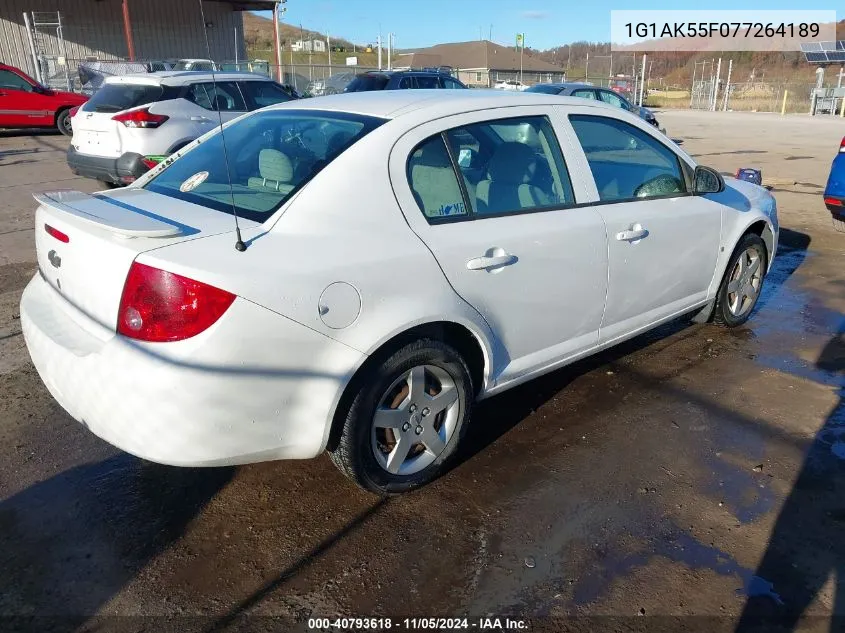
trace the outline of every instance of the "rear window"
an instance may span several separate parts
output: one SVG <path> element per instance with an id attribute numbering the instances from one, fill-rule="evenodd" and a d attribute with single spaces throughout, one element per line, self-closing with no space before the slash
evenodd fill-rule
<path id="1" fill-rule="evenodd" d="M 359 75 L 345 88 L 344 92 L 353 92 L 366 91 L 383 90 L 389 82 L 388 77 L 381 75 Z"/>
<path id="2" fill-rule="evenodd" d="M 89 112 L 114 113 L 144 105 L 160 100 L 164 92 L 162 86 L 141 84 L 115 83 L 106 83 L 83 105 L 82 110 Z"/>
<path id="3" fill-rule="evenodd" d="M 322 169 L 354 143 L 383 123 L 383 119 L 352 114 L 311 110 L 265 110 L 239 120 L 225 128 L 225 152 L 221 133 L 215 134 L 178 159 L 143 187 L 147 190 L 231 214 L 234 206 L 239 217 L 263 222 Z M 228 155 L 228 168 L 224 159 Z"/>
<path id="4" fill-rule="evenodd" d="M 561 89 L 559 87 L 548 85 L 537 84 L 527 89 L 525 92 L 535 93 L 550 94 L 558 95 Z"/>

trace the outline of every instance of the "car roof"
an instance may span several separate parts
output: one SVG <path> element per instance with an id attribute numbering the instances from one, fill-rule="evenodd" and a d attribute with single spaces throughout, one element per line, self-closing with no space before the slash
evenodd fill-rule
<path id="1" fill-rule="evenodd" d="M 433 118 L 487 109 L 531 105 L 578 106 L 593 105 L 616 113 L 619 109 L 599 101 L 591 101 L 576 97 L 521 92 L 517 93 L 490 89 L 460 90 L 419 90 L 369 91 L 337 94 L 274 105 L 263 109 L 292 109 L 350 113 L 387 119 L 395 119 L 426 108 Z"/>
<path id="2" fill-rule="evenodd" d="M 445 71 L 428 70 L 418 69 L 404 69 L 400 70 L 380 70 L 366 71 L 359 74 L 363 76 L 372 76 L 381 75 L 387 77 L 400 74 L 408 74 L 441 75 L 448 75 L 449 73 Z"/>
<path id="3" fill-rule="evenodd" d="M 233 71 L 222 72 L 195 71 L 159 71 L 160 72 L 130 74 L 119 76 L 107 77 L 104 83 L 131 83 L 153 85 L 181 86 L 197 82 L 259 80 L 273 81 L 264 74 Z"/>

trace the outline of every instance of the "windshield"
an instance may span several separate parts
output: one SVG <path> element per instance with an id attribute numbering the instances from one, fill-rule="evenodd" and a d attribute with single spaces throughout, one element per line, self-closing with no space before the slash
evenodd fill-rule
<path id="1" fill-rule="evenodd" d="M 238 216 L 261 222 L 265 220 L 322 169 L 350 146 L 385 121 L 377 118 L 336 112 L 289 110 L 268 110 L 246 117 L 225 128 L 225 155 L 221 133 L 215 134 L 177 160 L 143 187 L 148 190 L 231 214 L 233 197 Z M 229 172 L 225 161 L 220 158 L 228 154 Z"/>

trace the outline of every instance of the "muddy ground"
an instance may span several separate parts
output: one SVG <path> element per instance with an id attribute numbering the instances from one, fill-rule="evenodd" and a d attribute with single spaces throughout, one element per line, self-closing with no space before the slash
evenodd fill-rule
<path id="1" fill-rule="evenodd" d="M 280 462 L 225 469 L 177 469 L 145 463 L 108 446 L 68 417 L 47 393 L 27 357 L 17 316 L 20 293 L 34 271 L 32 191 L 60 188 L 96 189 L 96 183 L 73 177 L 64 163 L 65 138 L 54 134 L 0 133 L 0 616 L 0 628 L 164 630 L 306 629 L 308 616 L 518 616 L 530 618 L 533 630 L 734 630 L 754 622 L 763 630 L 828 630 L 842 625 L 830 615 L 845 616 L 845 340 L 845 234 L 835 233 L 820 197 L 830 162 L 845 131 L 843 120 L 736 113 L 665 112 L 658 115 L 670 134 L 702 162 L 730 173 L 743 166 L 760 167 L 778 198 L 782 227 L 781 248 L 758 309 L 747 326 L 732 331 L 680 322 L 499 396 L 478 407 L 462 461 L 448 475 L 417 493 L 383 500 L 355 489 L 324 457 L 309 462 Z"/>

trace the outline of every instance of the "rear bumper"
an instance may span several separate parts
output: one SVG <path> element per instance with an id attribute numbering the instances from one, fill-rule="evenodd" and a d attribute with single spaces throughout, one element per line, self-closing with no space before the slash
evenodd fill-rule
<path id="1" fill-rule="evenodd" d="M 219 466 L 270 460 L 316 457 L 325 447 L 335 406 L 363 354 L 246 300 L 237 299 L 219 321 L 197 337 L 175 343 L 140 344 L 120 336 L 89 318 L 52 288 L 40 275 L 36 275 L 22 294 L 20 316 L 24 337 L 35 367 L 53 397 L 72 416 L 100 438 L 132 454 L 151 461 L 178 466 Z"/>
<path id="2" fill-rule="evenodd" d="M 72 172 L 77 175 L 115 184 L 129 184 L 150 170 L 142 161 L 142 155 L 135 153 L 127 153 L 115 159 L 111 158 L 85 154 L 76 151 L 72 145 L 67 150 L 67 163 Z"/>
<path id="3" fill-rule="evenodd" d="M 845 221 L 845 196 L 834 196 L 827 194 L 824 195 L 825 206 L 834 218 Z"/>

